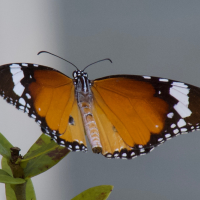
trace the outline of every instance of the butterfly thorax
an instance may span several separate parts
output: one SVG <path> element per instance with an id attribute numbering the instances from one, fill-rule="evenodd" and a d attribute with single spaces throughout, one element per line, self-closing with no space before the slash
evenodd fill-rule
<path id="1" fill-rule="evenodd" d="M 102 146 L 100 142 L 99 134 L 98 130 L 92 111 L 93 95 L 91 89 L 91 85 L 90 81 L 86 72 L 79 70 L 77 70 L 73 72 L 74 81 L 75 89 L 75 94 L 79 108 L 81 112 L 82 117 L 86 133 L 92 147 L 93 152 L 96 153 L 101 153 L 102 149 Z"/>
<path id="2" fill-rule="evenodd" d="M 83 71 L 77 70 L 73 72 L 74 81 L 75 89 L 75 95 L 78 102 L 86 102 L 91 103 L 92 101 L 92 93 L 90 87 L 90 81 L 89 81 L 87 73 Z"/>

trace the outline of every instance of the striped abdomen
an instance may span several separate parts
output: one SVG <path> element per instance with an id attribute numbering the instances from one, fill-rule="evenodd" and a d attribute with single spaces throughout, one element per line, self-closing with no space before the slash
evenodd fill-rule
<path id="1" fill-rule="evenodd" d="M 92 111 L 91 104 L 90 104 L 87 102 L 79 102 L 78 105 L 80 109 L 82 116 L 83 121 L 86 133 L 92 148 L 93 152 L 96 153 L 101 153 L 102 151 L 102 146 L 100 142 L 99 133 L 96 122 L 95 121 L 94 117 L 92 113 Z"/>
<path id="2" fill-rule="evenodd" d="M 87 77 L 87 73 L 78 70 L 73 73 L 74 79 L 75 90 L 75 94 L 82 117 L 84 125 L 85 130 L 93 151 L 95 153 L 101 153 L 102 151 L 102 146 L 100 142 L 99 133 L 94 117 L 92 113 L 93 94 L 90 88 L 91 86 L 89 81 Z"/>

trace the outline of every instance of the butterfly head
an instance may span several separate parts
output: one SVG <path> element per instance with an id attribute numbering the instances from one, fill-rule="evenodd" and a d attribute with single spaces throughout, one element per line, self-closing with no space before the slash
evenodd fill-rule
<path id="1" fill-rule="evenodd" d="M 83 77 L 87 78 L 88 76 L 88 75 L 85 71 L 81 70 L 75 70 L 72 75 L 73 75 L 73 78 L 76 79 Z"/>
<path id="2" fill-rule="evenodd" d="M 88 78 L 88 74 L 85 71 L 81 70 L 75 70 L 72 75 L 73 75 L 74 81 L 74 85 L 76 86 L 76 90 L 79 91 L 86 92 L 86 93 L 90 91 L 90 82 Z"/>

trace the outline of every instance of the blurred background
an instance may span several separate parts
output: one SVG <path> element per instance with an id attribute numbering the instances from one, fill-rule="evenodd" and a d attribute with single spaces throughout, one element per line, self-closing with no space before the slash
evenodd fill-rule
<path id="1" fill-rule="evenodd" d="M 54 53 L 72 62 L 80 69 L 93 62 L 107 57 L 113 60 L 113 64 L 102 62 L 87 69 L 90 79 L 101 77 L 113 74 L 129 74 L 159 76 L 186 82 L 200 87 L 200 1 L 172 0 L 165 1 L 153 0 L 149 1 L 131 0 L 103 0 L 99 1 L 87 0 L 59 0 L 55 1 L 45 0 L 23 1 L 6 1 L 0 0 L 0 65 L 8 63 L 19 62 L 35 63 L 55 68 L 70 76 L 74 69 L 71 65 L 57 58 L 47 54 L 36 55 L 39 51 L 44 50 Z M 52 200 L 56 199 L 63 200 L 70 199 L 81 192 L 91 187 L 99 185 L 114 185 L 114 189 L 108 200 L 132 199 L 137 200 L 186 200 L 190 199 L 197 200 L 200 196 L 200 132 L 196 132 L 177 137 L 160 146 L 149 154 L 130 160 L 109 160 L 100 155 L 92 154 L 90 147 L 88 153 L 71 153 L 50 170 L 32 179 L 38 200 Z M 0 130 L 12 144 L 22 149 L 21 154 L 23 155 L 37 139 L 41 133 L 39 126 L 25 114 L 20 112 L 0 98 Z M 0 199 L 5 200 L 4 184 L 0 184 Z"/>

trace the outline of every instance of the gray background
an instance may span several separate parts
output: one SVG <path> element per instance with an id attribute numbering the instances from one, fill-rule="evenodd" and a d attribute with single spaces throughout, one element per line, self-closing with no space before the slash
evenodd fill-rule
<path id="1" fill-rule="evenodd" d="M 41 64 L 55 68 L 70 76 L 74 68 L 67 63 L 52 56 L 45 54 L 37 56 L 37 51 L 47 50 L 71 61 L 81 69 L 92 62 L 108 57 L 113 60 L 113 64 L 103 62 L 90 67 L 87 71 L 91 79 L 113 74 L 134 74 L 159 76 L 177 80 L 200 86 L 200 1 L 171 0 L 165 1 L 161 0 L 114 0 L 103 0 L 99 1 L 89 0 L 67 0 L 63 0 L 6 1 L 0 0 L 0 65 L 15 62 L 25 62 Z M 104 184 L 111 184 L 115 187 L 108 200 L 132 199 L 137 200 L 186 200 L 190 199 L 195 200 L 199 199 L 200 193 L 200 148 L 199 144 L 200 136 L 197 131 L 171 140 L 157 148 L 152 153 L 129 161 L 125 160 L 109 160 L 100 155 L 93 154 L 89 148 L 89 153 L 71 153 L 52 169 L 32 179 L 35 187 L 36 195 L 39 200 L 51 200 L 56 199 L 63 200 L 70 199 L 84 190 L 91 187 Z M 23 155 L 41 134 L 39 126 L 25 114 L 18 111 L 12 106 L 0 99 L 0 130 L 9 140 L 12 144 L 21 148 Z M 4 185 L 0 183 L 0 199 L 5 200 Z"/>

